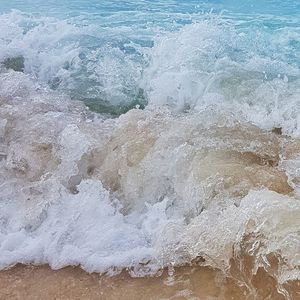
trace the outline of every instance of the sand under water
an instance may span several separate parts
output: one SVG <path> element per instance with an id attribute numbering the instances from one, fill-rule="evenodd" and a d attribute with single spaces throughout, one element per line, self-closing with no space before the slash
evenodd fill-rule
<path id="1" fill-rule="evenodd" d="M 114 119 L 92 113 L 80 102 L 72 101 L 66 96 L 41 87 L 21 72 L 7 71 L 0 74 L 1 102 L 0 108 L 1 124 L 1 169 L 0 268 L 5 270 L 0 273 L 1 298 L 6 299 L 24 298 L 66 299 L 70 298 L 131 299 L 248 299 L 297 299 L 299 295 L 300 239 L 299 167 L 300 139 L 284 134 L 285 128 L 262 129 L 252 123 L 240 120 L 232 113 L 211 108 L 201 111 L 187 112 L 174 112 L 165 107 L 149 106 L 144 110 L 134 109 Z M 17 263 L 51 266 L 54 271 L 45 266 L 35 267 L 18 265 L 13 267 Z M 66 266 L 79 266 L 91 275 L 79 269 Z"/>
<path id="2" fill-rule="evenodd" d="M 258 270 L 257 274 L 252 276 L 251 287 L 240 284 L 240 280 L 236 277 L 226 277 L 220 271 L 211 269 L 207 267 L 184 267 L 161 271 L 157 276 L 150 277 L 132 278 L 125 272 L 119 275 L 113 277 L 109 277 L 95 273 L 90 275 L 78 268 L 69 267 L 59 270 L 52 270 L 48 267 L 44 266 L 39 267 L 19 265 L 11 269 L 0 272 L 0 299 L 112 299 L 137 299 L 209 299 L 236 300 L 247 299 L 251 300 L 261 299 L 284 300 L 288 294 L 291 299 L 298 299 L 300 294 L 300 281 L 291 281 L 286 283 L 283 290 L 278 291 L 276 281 L 262 268 Z"/>
<path id="3" fill-rule="evenodd" d="M 74 1 L 12 0 L 0 3 L 0 298 L 5 299 L 80 299 L 299 299 L 300 261 L 300 33 L 299 1 L 198 1 L 80 0 Z"/>

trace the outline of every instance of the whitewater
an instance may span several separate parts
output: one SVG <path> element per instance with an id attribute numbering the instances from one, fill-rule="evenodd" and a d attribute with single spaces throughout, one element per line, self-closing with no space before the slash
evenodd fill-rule
<path id="1" fill-rule="evenodd" d="M 0 269 L 4 270 L 19 263 L 39 265 L 48 264 L 53 270 L 69 266 L 79 266 L 86 271 L 115 275 L 126 269 L 132 277 L 156 276 L 162 269 L 199 265 L 216 269 L 247 287 L 251 297 L 255 294 L 252 279 L 262 268 L 274 280 L 278 292 L 286 299 L 293 299 L 288 283 L 300 281 L 300 3 L 296 1 L 212 1 L 95 1 L 14 1 L 0 2 Z"/>

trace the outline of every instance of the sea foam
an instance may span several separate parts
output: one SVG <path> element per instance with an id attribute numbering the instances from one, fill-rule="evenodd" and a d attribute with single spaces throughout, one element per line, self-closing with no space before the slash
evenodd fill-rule
<path id="1" fill-rule="evenodd" d="M 210 110 L 187 114 L 175 113 L 166 108 L 148 108 L 143 111 L 135 109 L 117 119 L 106 119 L 87 110 L 82 103 L 73 101 L 62 95 L 41 87 L 24 74 L 12 71 L 1 73 L 1 221 L 0 264 L 2 269 L 18 263 L 50 264 L 54 269 L 70 265 L 80 265 L 87 271 L 107 272 L 113 274 L 127 267 L 133 276 L 153 274 L 163 267 L 189 264 L 200 257 L 203 264 L 218 268 L 229 274 L 231 261 L 246 252 L 254 258 L 253 273 L 260 267 L 268 268 L 268 258 L 271 253 L 277 255 L 281 261 L 273 275 L 280 284 L 292 279 L 300 279 L 295 269 L 300 265 L 299 250 L 299 236 L 300 204 L 297 194 L 297 174 L 289 171 L 289 164 L 295 165 L 297 161 L 299 142 L 262 130 L 252 124 L 238 120 L 233 115 Z"/>
<path id="2" fill-rule="evenodd" d="M 77 18 L 68 21 L 52 17 L 38 17 L 15 11 L 0 15 L 0 167 L 0 269 L 19 263 L 48 264 L 55 269 L 70 265 L 79 265 L 87 271 L 115 274 L 126 268 L 134 276 L 153 275 L 163 268 L 185 265 L 200 264 L 216 268 L 250 286 L 252 275 L 262 268 L 276 280 L 279 290 L 287 281 L 299 279 L 300 251 L 299 221 L 300 217 L 299 186 L 300 151 L 299 104 L 299 66 L 295 43 L 299 36 L 298 30 L 285 24 L 273 32 L 266 28 L 256 33 L 261 24 L 249 24 L 246 18 L 236 24 L 234 20 L 202 14 L 196 21 L 166 29 L 156 26 L 136 31 L 127 24 L 109 27 L 86 24 Z M 110 109 L 100 114 L 91 111 L 84 105 L 90 101 L 118 109 Z M 138 106 L 115 118 L 110 118 L 113 111 L 123 112 L 133 107 L 132 102 Z M 17 61 L 22 62 L 22 68 L 12 68 Z M 113 43 L 105 36 L 114 36 Z M 148 102 L 143 111 L 140 104 Z"/>

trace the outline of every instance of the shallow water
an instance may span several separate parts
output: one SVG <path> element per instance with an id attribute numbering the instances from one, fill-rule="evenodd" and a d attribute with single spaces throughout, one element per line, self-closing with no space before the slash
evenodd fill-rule
<path id="1" fill-rule="evenodd" d="M 284 299 L 284 295 L 276 290 L 276 282 L 261 269 L 251 282 L 256 289 L 254 294 L 245 287 L 239 285 L 239 282 L 231 278 L 224 278 L 223 274 L 216 270 L 202 267 L 183 267 L 170 271 L 165 270 L 158 276 L 152 277 L 132 278 L 124 272 L 118 276 L 112 277 L 108 277 L 97 274 L 88 274 L 77 268 L 73 268 L 69 267 L 56 271 L 51 270 L 47 267 L 17 266 L 18 267 L 0 273 L 0 298 L 9 299 L 32 299 L 33 296 L 38 299 L 52 299 L 56 298 L 63 299 L 131 299 L 213 299 L 232 300 L 249 299 L 247 300 L 268 299 L 279 300 Z M 299 282 L 290 282 L 285 285 L 286 290 L 288 290 L 293 300 L 296 299 L 299 293 Z"/>
<path id="2" fill-rule="evenodd" d="M 36 0 L 1 2 L 0 7 L 0 166 L 0 269 L 8 268 L 18 263 L 40 265 L 48 263 L 53 270 L 69 266 L 80 266 L 86 271 L 117 275 L 125 269 L 133 277 L 145 277 L 144 285 L 150 282 L 145 276 L 155 276 L 163 269 L 186 267 L 185 272 L 194 278 L 192 264 L 196 263 L 201 270 L 211 270 L 233 285 L 231 292 L 246 291 L 248 296 L 295 298 L 300 277 L 300 204 L 299 200 L 300 108 L 299 1 L 246 1 L 239 5 L 236 1 L 209 1 L 201 4 L 191 1 L 129 1 L 121 4 L 116 1 L 50 1 L 46 3 Z M 261 280 L 272 283 L 268 292 L 257 283 Z M 171 289 L 167 297 L 171 297 L 176 290 Z M 181 297 L 192 298 L 191 293 Z M 154 285 L 160 287 L 160 279 Z"/>

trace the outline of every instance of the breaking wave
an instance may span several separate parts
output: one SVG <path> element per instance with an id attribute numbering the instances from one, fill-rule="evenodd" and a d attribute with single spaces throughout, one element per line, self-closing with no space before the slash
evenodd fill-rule
<path id="1" fill-rule="evenodd" d="M 300 204 L 299 200 L 300 110 L 300 82 L 298 48 L 299 29 L 283 26 L 273 31 L 267 29 L 258 33 L 255 23 L 248 32 L 249 22 L 244 21 L 237 25 L 225 18 L 201 15 L 201 20 L 165 32 L 160 28 L 145 39 L 146 31 L 133 41 L 128 28 L 108 28 L 98 31 L 99 27 L 69 22 L 55 18 L 37 18 L 15 11 L 0 15 L 0 152 L 0 269 L 19 263 L 48 264 L 55 269 L 70 265 L 79 265 L 87 271 L 115 274 L 125 268 L 134 276 L 153 275 L 162 268 L 198 264 L 220 269 L 228 276 L 239 277 L 251 290 L 251 277 L 262 267 L 276 280 L 279 292 L 285 293 L 283 285 L 289 281 L 300 280 Z M 114 39 L 104 38 L 114 32 Z M 128 38 L 121 39 L 125 31 Z"/>

